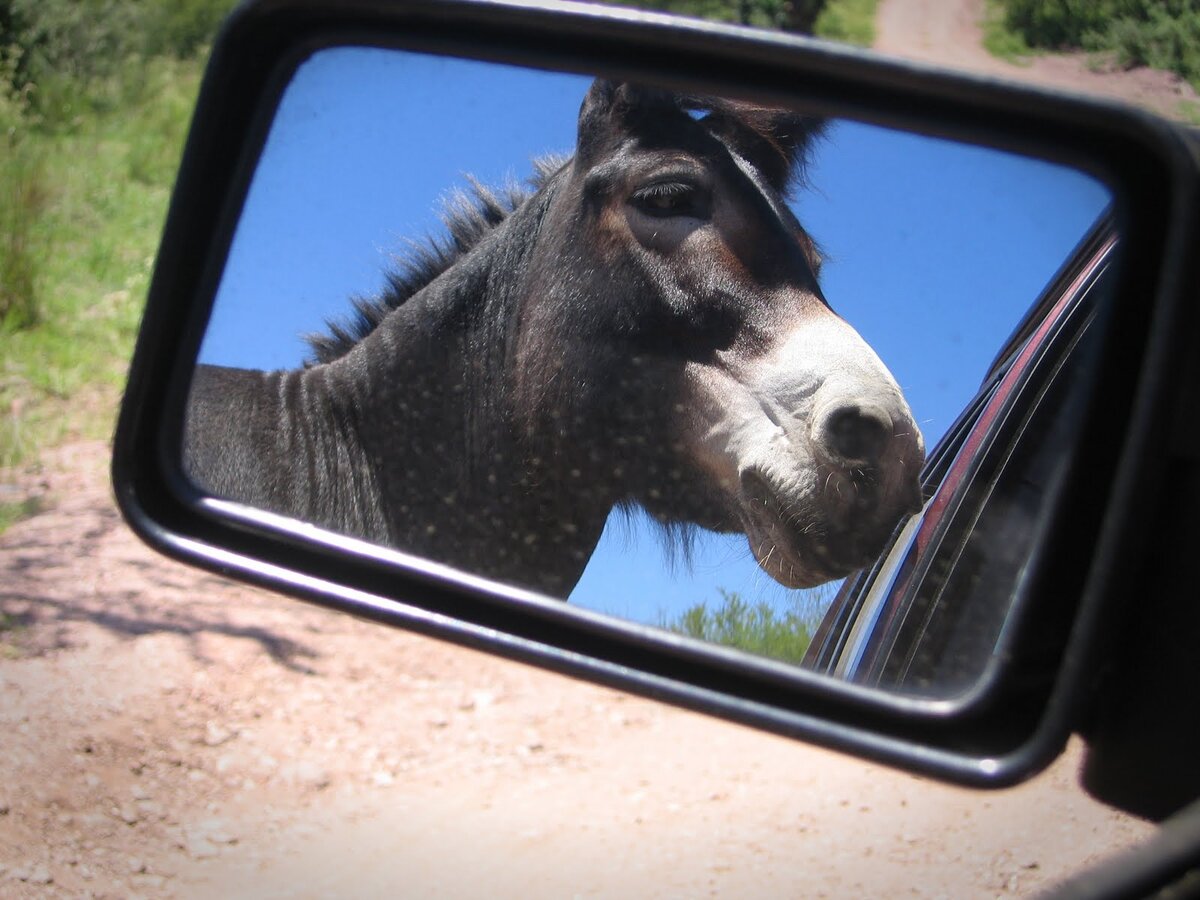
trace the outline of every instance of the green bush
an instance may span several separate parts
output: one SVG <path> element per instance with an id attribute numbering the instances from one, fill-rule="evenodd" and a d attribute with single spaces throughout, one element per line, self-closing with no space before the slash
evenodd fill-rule
<path id="1" fill-rule="evenodd" d="M 158 0 L 148 6 L 144 23 L 145 38 L 142 50 L 146 55 L 172 56 L 179 59 L 189 59 L 204 50 L 212 41 L 221 23 L 236 4 L 238 0 Z"/>
<path id="2" fill-rule="evenodd" d="M 129 0 L 9 0 L 15 30 L 11 38 L 19 41 L 26 51 L 22 69 L 32 81 L 47 70 L 82 82 L 113 73 L 132 54 L 138 50 L 142 35 L 139 4 Z"/>
<path id="3" fill-rule="evenodd" d="M 127 99 L 123 92 L 138 85 L 139 79 L 126 77 L 132 64 L 161 56 L 188 60 L 203 52 L 213 38 L 220 22 L 237 0 L 0 0 L 0 46 L 15 45 L 23 50 L 17 68 L 8 74 L 13 88 L 34 87 L 31 99 L 46 126 L 76 125 L 79 117 L 120 107 Z"/>
<path id="4" fill-rule="evenodd" d="M 1009 27 L 1006 18 L 1006 9 L 1004 0 L 986 0 L 983 21 L 982 19 L 983 43 L 986 50 L 994 56 L 1018 64 L 1034 52 L 1023 36 Z"/>
<path id="5" fill-rule="evenodd" d="M 876 14 L 877 0 L 828 0 L 815 20 L 814 33 L 820 37 L 865 47 L 869 47 L 874 43 L 875 35 L 874 23 Z"/>
<path id="6" fill-rule="evenodd" d="M 1173 16 L 1164 6 L 1150 9 L 1147 19 L 1119 18 L 1109 22 L 1105 28 L 1085 32 L 1081 45 L 1086 49 L 1097 51 L 1112 51 L 1121 65 L 1129 67 L 1143 65 L 1176 73 L 1200 89 L 1200 8 Z"/>
<path id="7" fill-rule="evenodd" d="M 1200 9 L 1195 0 L 1003 0 L 1005 26 L 1031 46 L 1058 50 L 1078 48 L 1115 53 L 1118 62 L 1126 66 L 1145 65 L 1174 72 L 1200 87 Z"/>
<path id="8" fill-rule="evenodd" d="M 819 14 L 826 5 L 845 3 L 847 0 L 605 0 L 614 4 L 714 20 L 785 30 L 803 34 L 812 34 Z"/>
<path id="9" fill-rule="evenodd" d="M 1112 7 L 1123 4 L 1123 0 L 1005 0 L 1005 22 L 1009 29 L 1022 36 L 1030 46 L 1054 49 L 1062 49 L 1081 46 L 1083 34 L 1098 27 L 1114 14 Z"/>

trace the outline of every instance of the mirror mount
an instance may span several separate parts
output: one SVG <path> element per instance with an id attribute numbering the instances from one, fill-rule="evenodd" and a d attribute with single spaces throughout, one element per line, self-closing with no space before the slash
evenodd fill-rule
<path id="1" fill-rule="evenodd" d="M 1086 790 L 1104 803 L 1158 822 L 1169 818 L 1200 797 L 1200 721 L 1184 711 L 1200 689 L 1200 669 L 1195 664 L 1196 635 L 1200 633 L 1200 605 L 1195 603 L 1194 549 L 1200 542 L 1200 428 L 1200 358 L 1195 351 L 1195 336 L 1200 330 L 1196 299 L 1200 294 L 1200 267 L 1193 237 L 1190 251 L 1177 244 L 1179 288 L 1172 303 L 1164 303 L 1159 322 L 1173 322 L 1170 332 L 1158 332 L 1154 353 L 1162 383 L 1174 386 L 1143 406 L 1145 417 L 1133 431 L 1141 436 L 1143 461 L 1138 471 L 1138 493 L 1128 509 L 1131 520 L 1155 523 L 1154 538 L 1130 530 L 1108 545 L 1109 559 L 1119 562 L 1107 576 L 1110 592 L 1109 617 L 1093 645 L 1091 689 L 1078 720 L 1088 747 L 1081 778 Z M 1200 214 L 1194 206 L 1174 233 L 1177 240 L 1200 229 Z M 1184 132 L 1200 160 L 1200 130 Z"/>

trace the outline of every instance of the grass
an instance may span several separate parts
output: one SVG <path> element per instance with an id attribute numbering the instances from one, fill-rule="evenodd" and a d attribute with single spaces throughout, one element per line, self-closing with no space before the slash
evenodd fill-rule
<path id="1" fill-rule="evenodd" d="M 875 22 L 878 0 L 829 0 L 817 18 L 814 28 L 815 35 L 822 38 L 839 41 L 865 47 L 873 46 L 875 38 Z"/>
<path id="2" fill-rule="evenodd" d="M 35 302 L 32 321 L 7 318 L 0 326 L 0 467 L 13 466 L 35 457 L 40 449 L 76 437 L 108 437 L 140 316 L 170 188 L 199 79 L 200 63 L 164 59 L 132 60 L 116 78 L 94 87 L 91 101 L 61 124 L 27 128 L 20 141 L 38 164 L 37 202 L 19 208 L 14 226 L 23 234 L 26 282 Z M 14 190 L 13 166 L 0 170 L 0 197 Z"/>
<path id="3" fill-rule="evenodd" d="M 794 664 L 800 663 L 811 641 L 813 624 L 820 619 L 832 596 L 830 589 L 819 589 L 814 592 L 795 593 L 790 609 L 781 613 L 765 602 L 749 603 L 733 592 L 721 591 L 721 601 L 713 609 L 704 603 L 694 605 L 674 620 L 661 622 L 662 627 L 680 634 Z"/>
<path id="4" fill-rule="evenodd" d="M 26 134 L 26 124 L 31 121 L 32 90 L 27 86 L 15 87 L 12 83 L 22 54 L 0 46 L 0 326 L 11 328 L 30 327 L 38 323 L 38 305 L 35 281 L 38 253 L 34 239 L 34 233 L 46 201 L 44 172 L 39 157 Z"/>
<path id="5" fill-rule="evenodd" d="M 1195 126 L 1200 126 L 1200 103 L 1189 100 L 1180 100 L 1178 107 L 1178 118 L 1185 123 Z"/>
<path id="6" fill-rule="evenodd" d="M 11 329 L 32 327 L 38 323 L 39 307 L 35 278 L 39 253 L 35 237 L 36 226 L 46 204 L 46 184 L 42 163 L 30 147 L 30 142 L 14 134 L 9 136 L 4 154 L 0 156 L 0 324 Z"/>
<path id="7" fill-rule="evenodd" d="M 4 533 L 7 529 L 17 522 L 35 515 L 41 510 L 41 504 L 37 498 L 28 498 L 15 502 L 0 502 L 0 534 Z M 4 630 L 4 618 L 0 615 L 0 631 Z"/>
<path id="8" fill-rule="evenodd" d="M 24 654 L 20 645 L 20 639 L 28 627 L 22 618 L 0 610 L 0 660 L 11 660 L 21 658 Z"/>

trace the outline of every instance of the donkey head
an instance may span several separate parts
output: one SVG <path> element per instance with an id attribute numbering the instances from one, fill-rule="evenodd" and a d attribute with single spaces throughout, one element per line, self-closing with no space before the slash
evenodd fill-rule
<path id="1" fill-rule="evenodd" d="M 518 364 L 517 391 L 529 433 L 546 448 L 543 456 L 571 469 L 614 503 L 639 503 L 663 524 L 693 523 L 720 531 L 743 531 L 760 566 L 782 584 L 799 588 L 839 577 L 871 560 L 900 519 L 920 506 L 918 475 L 924 454 L 922 439 L 893 376 L 856 332 L 829 308 L 818 284 L 819 253 L 784 200 L 822 123 L 794 113 L 597 81 L 580 109 L 577 154 L 549 183 L 539 242 L 531 257 L 513 348 Z"/>

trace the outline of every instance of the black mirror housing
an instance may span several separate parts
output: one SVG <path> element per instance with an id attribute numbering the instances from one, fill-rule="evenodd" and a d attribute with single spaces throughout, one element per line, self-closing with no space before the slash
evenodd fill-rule
<path id="1" fill-rule="evenodd" d="M 317 0 L 259 0 L 239 7 L 213 49 L 164 232 L 115 440 L 113 478 L 119 504 L 130 525 L 151 545 L 175 558 L 339 610 L 950 780 L 978 786 L 1010 785 L 1047 765 L 1078 726 L 1115 635 L 1110 626 L 1129 605 L 1152 534 L 1146 527 L 1167 480 L 1182 367 L 1195 325 L 1200 198 L 1195 147 L 1178 128 L 1131 109 L 922 68 L 804 39 L 588 5 L 436 0 L 321 2 Z M 714 95 L 861 121 L 1040 158 L 1084 171 L 1112 187 L 1119 251 L 1094 374 L 1067 483 L 1040 521 L 1021 585 L 1027 609 L 1001 671 L 969 704 L 895 696 L 581 611 L 433 563 L 350 540 L 210 496 L 183 471 L 183 424 L 192 369 L 232 237 L 279 98 L 297 67 L 316 50 L 343 45 L 393 48 L 622 79 L 689 94 Z"/>

